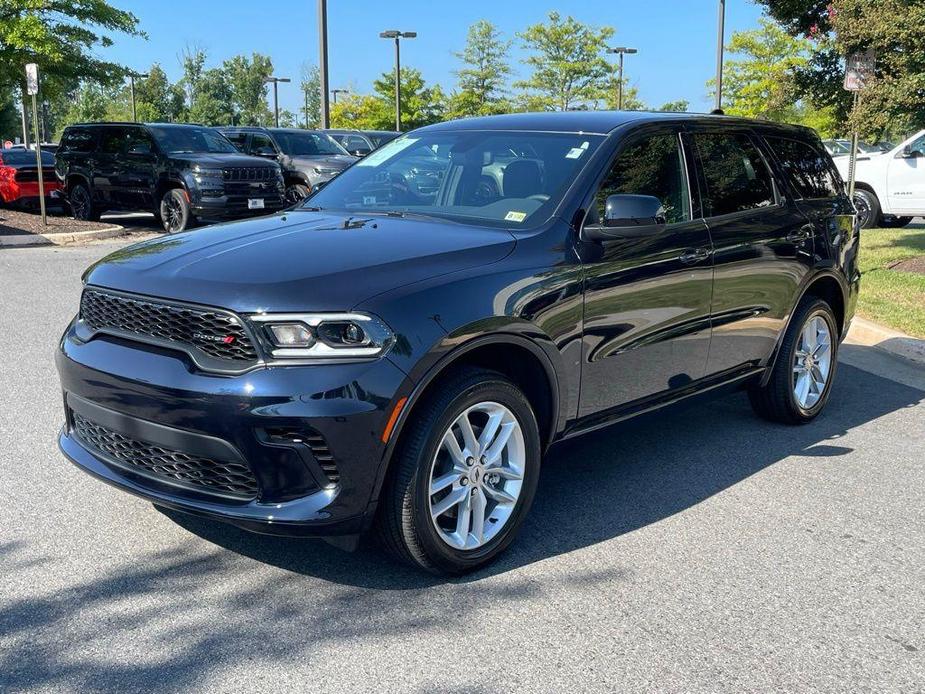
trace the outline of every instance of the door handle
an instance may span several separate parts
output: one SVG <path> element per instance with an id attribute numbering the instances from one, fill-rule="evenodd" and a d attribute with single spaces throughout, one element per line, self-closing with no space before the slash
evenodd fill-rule
<path id="1" fill-rule="evenodd" d="M 710 256 L 711 252 L 709 249 L 701 247 L 702 248 L 689 249 L 685 250 L 679 257 L 680 262 L 684 264 L 694 264 L 704 260 Z"/>

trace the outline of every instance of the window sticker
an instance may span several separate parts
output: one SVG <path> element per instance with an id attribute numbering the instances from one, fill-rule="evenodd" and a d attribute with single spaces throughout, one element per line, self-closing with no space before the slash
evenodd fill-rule
<path id="1" fill-rule="evenodd" d="M 581 157 L 587 150 L 589 146 L 589 141 L 584 141 L 580 147 L 576 147 L 569 150 L 565 156 L 565 158 L 570 159 L 577 159 Z"/>
<path id="2" fill-rule="evenodd" d="M 371 206 L 375 205 L 377 200 L 375 195 L 364 195 L 363 198 L 363 206 Z"/>
<path id="3" fill-rule="evenodd" d="M 518 222 L 518 223 L 523 222 L 527 215 L 525 212 L 515 211 L 509 211 L 505 216 L 505 221 L 509 221 Z"/>
<path id="4" fill-rule="evenodd" d="M 419 141 L 419 138 L 401 137 L 390 142 L 359 160 L 355 165 L 359 167 L 370 166 L 376 166 L 381 164 L 390 158 Z"/>

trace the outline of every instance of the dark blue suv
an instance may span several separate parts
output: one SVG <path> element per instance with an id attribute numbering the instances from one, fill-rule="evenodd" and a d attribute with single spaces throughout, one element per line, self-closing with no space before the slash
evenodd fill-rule
<path id="1" fill-rule="evenodd" d="M 823 145 L 811 130 L 716 116 L 635 113 L 577 112 L 501 116 L 438 124 L 402 136 L 361 160 L 295 208 L 275 215 L 142 242 L 106 257 L 86 271 L 79 313 L 66 330 L 57 357 L 67 417 L 59 443 L 68 459 L 98 478 L 155 503 L 265 533 L 324 536 L 345 547 L 373 527 L 396 556 L 431 571 L 458 573 L 486 564 L 512 541 L 532 502 L 543 455 L 553 443 L 721 386 L 746 387 L 756 412 L 777 421 L 800 425 L 819 415 L 830 394 L 839 346 L 854 312 L 859 280 L 854 209 Z"/>

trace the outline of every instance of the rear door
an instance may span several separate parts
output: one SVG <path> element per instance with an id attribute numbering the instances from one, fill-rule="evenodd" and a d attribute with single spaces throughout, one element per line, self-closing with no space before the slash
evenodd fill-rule
<path id="1" fill-rule="evenodd" d="M 120 180 L 124 173 L 124 148 L 126 137 L 126 128 L 122 126 L 101 126 L 98 138 L 98 144 L 96 152 L 93 158 L 92 182 L 95 201 L 105 207 L 119 207 L 126 203 L 126 197 L 120 190 Z"/>
<path id="2" fill-rule="evenodd" d="M 759 139 L 747 129 L 692 126 L 690 136 L 696 151 L 703 209 L 714 247 L 714 287 L 711 311 L 713 329 L 707 375 L 731 374 L 761 365 L 772 353 L 802 282 L 813 263 L 813 228 L 794 202 L 782 195 Z"/>
<path id="3" fill-rule="evenodd" d="M 622 144 L 597 189 L 588 224 L 599 223 L 607 196 L 620 193 L 651 195 L 662 200 L 669 224 L 661 233 L 639 238 L 614 239 L 590 244 L 582 252 L 585 276 L 584 362 L 581 379 L 580 416 L 591 416 L 652 396 L 685 387 L 705 374 L 710 340 L 710 312 L 712 288 L 711 244 L 707 227 L 692 206 L 687 160 L 678 128 L 661 126 L 637 132 Z"/>

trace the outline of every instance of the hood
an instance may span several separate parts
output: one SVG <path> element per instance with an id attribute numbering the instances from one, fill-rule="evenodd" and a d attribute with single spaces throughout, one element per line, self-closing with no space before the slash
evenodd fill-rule
<path id="1" fill-rule="evenodd" d="M 293 164 L 300 168 L 310 168 L 317 167 L 339 171 L 343 170 L 357 160 L 357 157 L 346 155 L 308 155 L 290 157 Z"/>
<path id="2" fill-rule="evenodd" d="M 367 298 L 401 286 L 451 272 L 475 268 L 498 261 L 511 252 L 516 242 L 509 232 L 431 220 L 374 216 L 356 217 L 297 210 L 255 219 L 229 223 L 150 240 L 117 251 L 92 265 L 83 278 L 90 284 L 152 296 L 226 308 L 239 312 L 342 311 L 352 309 Z"/>
<path id="3" fill-rule="evenodd" d="M 259 157 L 251 156 L 239 153 L 173 153 L 168 156 L 173 162 L 183 162 L 189 165 L 197 164 L 203 167 L 213 167 L 217 168 L 228 167 L 273 167 L 277 166 L 276 162 Z"/>

